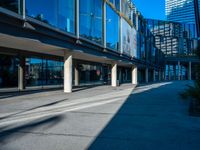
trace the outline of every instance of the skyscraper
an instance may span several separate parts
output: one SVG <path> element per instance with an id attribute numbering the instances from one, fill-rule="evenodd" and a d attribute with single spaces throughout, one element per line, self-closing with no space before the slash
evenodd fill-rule
<path id="1" fill-rule="evenodd" d="M 165 2 L 165 6 L 166 16 L 168 21 L 182 22 L 183 23 L 196 24 L 197 31 L 198 37 L 200 34 L 200 30 L 199 17 L 200 11 L 199 7 L 200 5 L 200 0 L 166 0 Z"/>

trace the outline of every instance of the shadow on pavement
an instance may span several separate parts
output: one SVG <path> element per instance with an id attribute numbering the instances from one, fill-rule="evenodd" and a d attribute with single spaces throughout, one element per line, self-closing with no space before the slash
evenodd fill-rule
<path id="1" fill-rule="evenodd" d="M 183 125 L 178 123 L 174 124 L 172 123 L 177 121 L 173 117 L 173 115 L 177 115 L 173 112 L 169 112 L 170 108 L 167 107 L 171 105 L 168 100 L 173 100 L 173 96 L 177 98 L 177 92 L 169 93 L 164 90 L 169 89 L 173 90 L 174 87 L 170 84 L 166 84 L 159 87 L 153 87 L 149 89 L 139 91 L 141 87 L 139 89 L 133 90 L 125 102 L 118 111 L 102 130 L 99 134 L 89 146 L 88 149 L 102 150 L 119 149 L 125 150 L 126 149 L 134 149 L 138 150 L 143 149 L 163 149 L 179 149 L 179 145 L 175 142 L 185 142 L 185 137 L 181 136 L 185 134 L 187 137 L 187 132 L 183 131 L 181 127 L 179 131 L 179 126 L 182 127 Z M 163 101 L 162 99 L 163 95 L 159 95 L 159 92 L 165 93 Z M 154 107 L 154 105 L 159 105 L 158 107 Z M 188 115 L 186 114 L 183 112 L 183 115 Z M 151 101 L 154 101 L 153 105 Z M 185 113 L 188 111 L 185 109 Z M 158 102 L 157 104 L 154 103 Z"/>
<path id="2" fill-rule="evenodd" d="M 34 121 L 30 123 L 15 127 L 8 127 L 10 126 L 0 128 L 0 147 L 5 144 L 11 141 L 16 140 L 26 135 L 26 133 L 31 133 L 32 131 L 33 130 L 37 128 L 42 127 L 46 129 L 50 128 L 61 122 L 64 118 L 62 115 L 57 115 L 52 117 L 40 119 L 36 121 Z M 42 136 L 42 133 L 38 133 L 36 134 L 41 134 Z"/>
<path id="3" fill-rule="evenodd" d="M 36 109 L 41 108 L 52 106 L 63 102 L 64 101 L 69 100 L 67 99 L 63 99 L 61 100 L 60 100 L 50 103 L 39 106 L 29 109 L 25 110 L 12 114 L 6 116 L 0 117 L 0 120 L 6 119 L 13 116 L 26 112 L 31 111 Z"/>

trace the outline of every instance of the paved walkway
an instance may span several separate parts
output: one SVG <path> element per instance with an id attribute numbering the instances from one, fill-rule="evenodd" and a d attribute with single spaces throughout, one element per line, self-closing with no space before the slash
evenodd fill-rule
<path id="1" fill-rule="evenodd" d="M 188 116 L 188 102 L 180 99 L 178 93 L 184 89 L 186 84 L 191 84 L 191 82 L 181 81 L 183 82 L 172 82 L 158 83 L 139 87 L 135 89 L 132 85 L 124 85 L 117 88 L 113 88 L 109 86 L 101 86 L 89 89 L 76 91 L 71 94 L 65 94 L 60 90 L 35 93 L 12 94 L 0 96 L 0 150 L 59 150 L 106 149 L 157 150 L 200 150 L 200 118 L 192 117 Z"/>

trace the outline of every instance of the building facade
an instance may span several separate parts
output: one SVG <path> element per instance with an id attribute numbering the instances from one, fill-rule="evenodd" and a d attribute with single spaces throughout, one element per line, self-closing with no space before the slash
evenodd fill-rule
<path id="1" fill-rule="evenodd" d="M 187 24 L 195 24 L 196 26 L 197 33 L 200 38 L 200 14 L 200 0 L 166 0 L 165 3 L 165 8 L 166 16 L 168 21 L 181 22 Z"/>
<path id="2" fill-rule="evenodd" d="M 195 24 L 186 24 L 177 22 L 167 21 L 148 19 L 147 18 L 147 23 L 150 31 L 155 37 L 155 44 L 156 48 L 157 48 L 164 53 L 165 57 L 165 63 L 166 65 L 165 70 L 166 78 L 169 80 L 191 79 L 195 79 L 195 75 L 191 73 L 194 72 L 195 67 L 199 62 L 199 61 L 196 57 L 196 51 L 198 44 L 198 38 L 195 27 Z"/>
<path id="3" fill-rule="evenodd" d="M 49 87 L 64 87 L 64 92 L 72 92 L 72 87 L 76 86 L 92 84 L 110 84 L 115 87 L 120 83 L 132 82 L 134 84 L 158 80 L 162 79 L 164 75 L 164 54 L 154 45 L 154 36 L 149 30 L 145 20 L 131 1 L 127 0 L 50 0 L 2 0 L 0 3 L 0 89 L 9 88 L 18 88 L 18 90 L 22 90 L 26 88 L 38 87 L 42 88 Z"/>

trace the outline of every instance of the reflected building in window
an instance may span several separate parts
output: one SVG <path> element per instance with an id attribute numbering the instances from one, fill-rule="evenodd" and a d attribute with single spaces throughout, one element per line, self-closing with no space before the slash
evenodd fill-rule
<path id="1" fill-rule="evenodd" d="M 175 56 L 186 55 L 184 56 L 194 55 L 195 53 L 194 51 L 197 46 L 197 36 L 195 28 L 195 24 L 186 24 L 175 22 L 167 21 L 155 20 L 151 19 L 147 19 L 149 30 L 154 34 L 155 38 L 155 43 L 156 47 L 162 51 L 166 56 Z"/>
<path id="2" fill-rule="evenodd" d="M 187 24 L 195 24 L 197 31 L 199 37 L 200 35 L 200 6 L 200 0 L 166 0 L 165 5 L 165 9 L 167 20 L 170 21 L 179 22 Z"/>

